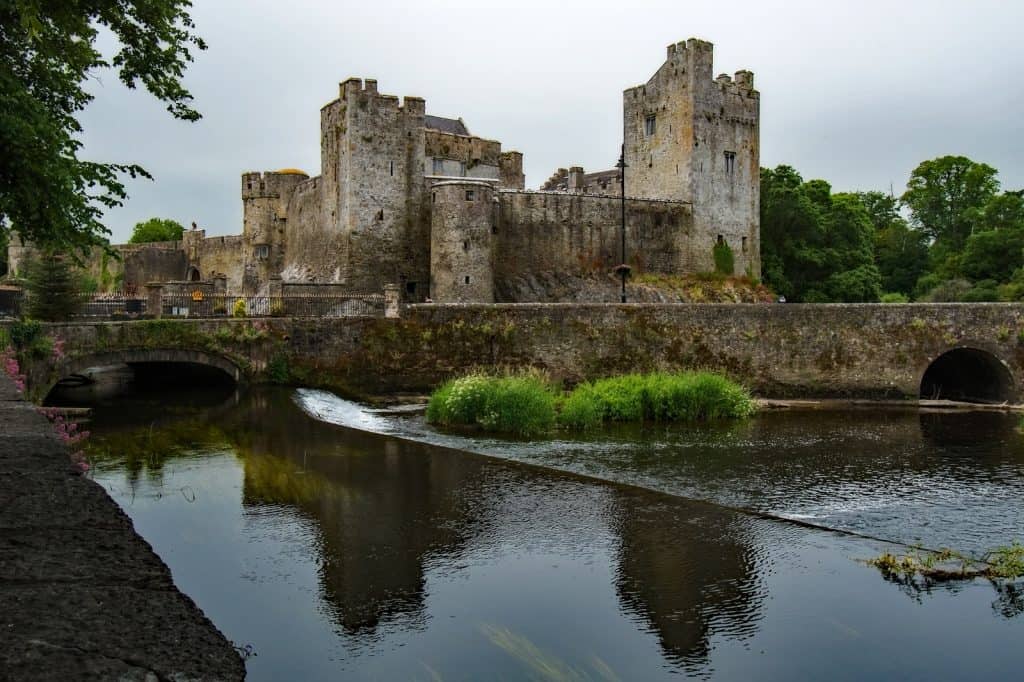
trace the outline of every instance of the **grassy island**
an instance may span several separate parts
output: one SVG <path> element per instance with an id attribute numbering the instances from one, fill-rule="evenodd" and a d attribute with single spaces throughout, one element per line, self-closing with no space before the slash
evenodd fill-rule
<path id="1" fill-rule="evenodd" d="M 433 393 L 427 408 L 427 422 L 448 426 L 471 426 L 487 431 L 525 435 L 540 434 L 556 426 L 578 430 L 596 427 L 607 421 L 630 422 L 655 421 L 659 422 L 692 421 L 747 417 L 755 410 L 754 402 L 745 388 L 721 375 L 704 371 L 662 372 L 618 376 L 581 384 L 568 394 L 538 372 L 525 372 L 503 375 L 476 373 L 447 381 Z"/>

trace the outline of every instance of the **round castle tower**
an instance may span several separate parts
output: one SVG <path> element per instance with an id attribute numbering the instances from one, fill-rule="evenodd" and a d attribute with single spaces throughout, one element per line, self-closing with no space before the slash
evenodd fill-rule
<path id="1" fill-rule="evenodd" d="M 242 177 L 244 266 L 243 281 L 243 292 L 255 294 L 260 285 L 267 282 L 270 276 L 279 274 L 283 267 L 284 255 L 284 236 L 288 202 L 296 186 L 307 180 L 309 175 L 297 169 L 284 169 L 277 171 L 245 173 Z"/>
<path id="2" fill-rule="evenodd" d="M 431 280 L 430 295 L 435 302 L 461 302 L 494 303 L 494 287 L 491 249 L 495 191 L 492 183 L 470 180 L 439 181 L 431 186 Z"/>

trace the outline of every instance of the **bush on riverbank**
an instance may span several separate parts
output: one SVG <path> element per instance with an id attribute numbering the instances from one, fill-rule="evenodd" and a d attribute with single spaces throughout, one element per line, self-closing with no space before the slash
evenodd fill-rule
<path id="1" fill-rule="evenodd" d="M 578 386 L 564 401 L 558 420 L 565 426 L 578 429 L 594 427 L 606 421 L 636 422 L 641 421 L 693 421 L 748 417 L 756 408 L 748 391 L 738 384 L 720 375 L 710 372 L 660 373 L 634 374 L 598 380 Z"/>
<path id="2" fill-rule="evenodd" d="M 455 425 L 476 426 L 488 431 L 532 435 L 544 432 L 557 423 L 569 429 L 589 429 L 608 421 L 633 422 L 645 421 L 691 421 L 747 417 L 754 411 L 754 403 L 746 389 L 724 377 L 710 372 L 662 373 L 624 375 L 582 384 L 565 397 L 543 376 L 536 373 L 525 373 L 496 376 L 477 373 L 448 381 L 434 392 L 427 407 L 427 422 L 448 426 Z"/>

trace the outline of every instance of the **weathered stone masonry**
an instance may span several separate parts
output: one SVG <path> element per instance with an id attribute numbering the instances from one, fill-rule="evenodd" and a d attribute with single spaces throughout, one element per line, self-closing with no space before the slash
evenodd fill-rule
<path id="1" fill-rule="evenodd" d="M 57 379 L 100 362 L 116 361 L 118 354 L 174 350 L 178 355 L 153 355 L 152 359 L 201 361 L 215 355 L 218 365 L 246 380 L 259 381 L 274 358 L 285 361 L 298 383 L 323 385 L 356 394 L 430 390 L 447 377 L 475 367 L 500 365 L 540 367 L 568 383 L 645 369 L 709 368 L 725 371 L 764 396 L 918 397 L 925 370 L 939 357 L 954 349 L 973 348 L 987 355 L 1007 377 L 1007 398 L 1018 398 L 1024 370 L 1024 349 L 1019 334 L 1024 328 L 1024 304 L 659 305 L 537 304 L 507 305 L 412 305 L 400 319 L 371 318 L 168 321 L 51 325 L 47 331 L 64 339 L 67 357 L 55 366 L 50 359 L 34 360 L 28 369 L 31 388 L 40 398 Z M 147 355 L 124 355 L 127 360 L 145 361 Z"/>
<path id="2" fill-rule="evenodd" d="M 321 108 L 321 175 L 313 178 L 295 169 L 242 174 L 243 227 L 241 236 L 206 238 L 204 231 L 189 231 L 181 242 L 125 250 L 124 283 L 140 286 L 152 281 L 224 279 L 231 294 L 266 294 L 271 281 L 333 284 L 355 294 L 378 293 L 385 284 L 398 284 L 407 301 L 466 302 L 519 302 L 516 293 L 530 289 L 530 300 L 556 300 L 563 295 L 536 284 L 566 274 L 603 278 L 622 261 L 619 243 L 621 183 L 615 170 L 586 175 L 580 167 L 559 171 L 542 191 L 525 192 L 521 153 L 503 150 L 500 142 L 473 135 L 463 120 L 428 115 L 423 98 L 382 94 L 375 80 L 351 78 L 340 84 L 337 98 Z M 712 44 L 693 39 L 669 46 L 666 60 L 646 84 L 627 89 L 623 94 L 624 152 L 627 165 L 627 261 L 635 273 L 684 274 L 712 270 L 715 242 L 727 242 L 735 252 L 736 274 L 759 275 L 759 98 L 750 71 L 712 79 Z M 474 191 L 496 207 L 483 211 L 469 188 L 454 192 L 451 182 L 484 183 Z M 451 251 L 435 254 L 432 249 L 470 243 L 466 258 Z M 12 271 L 21 252 L 12 248 Z"/>

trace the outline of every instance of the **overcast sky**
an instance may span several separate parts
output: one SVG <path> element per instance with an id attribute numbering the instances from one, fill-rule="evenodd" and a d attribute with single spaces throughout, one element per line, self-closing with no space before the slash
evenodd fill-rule
<path id="1" fill-rule="evenodd" d="M 646 81 L 665 59 L 665 45 L 695 36 L 715 43 L 715 74 L 751 69 L 762 96 L 761 166 L 792 165 L 806 178 L 826 178 L 836 190 L 902 189 L 911 170 L 922 160 L 957 153 L 996 166 L 1005 189 L 1024 187 L 1024 50 L 1021 46 L 1024 6 L 1020 0 L 756 1 L 520 1 L 516 2 L 281 0 L 194 0 L 193 19 L 210 49 L 198 55 L 185 78 L 204 120 L 192 124 L 173 120 L 147 92 L 127 92 L 112 73 L 100 73 L 89 88 L 98 97 L 82 116 L 87 159 L 141 163 L 156 179 L 129 183 L 130 202 L 106 216 L 115 242 L 126 241 L 135 222 L 154 216 L 173 218 L 187 225 L 194 219 L 211 235 L 241 233 L 240 173 L 297 166 L 313 175 L 320 173 L 319 108 L 337 97 L 339 82 L 350 76 L 378 78 L 381 93 L 424 96 L 429 114 L 464 118 L 471 132 L 523 152 L 528 187 L 536 188 L 557 168 L 576 164 L 595 171 L 613 166 L 622 137 L 622 90 Z"/>

